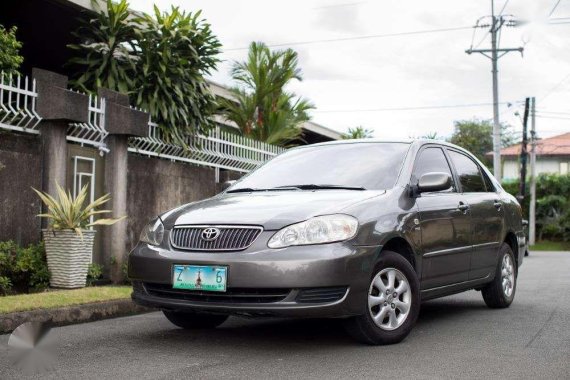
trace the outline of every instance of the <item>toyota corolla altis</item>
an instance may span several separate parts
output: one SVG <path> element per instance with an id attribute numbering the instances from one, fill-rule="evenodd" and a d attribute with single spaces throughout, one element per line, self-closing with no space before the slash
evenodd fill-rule
<path id="1" fill-rule="evenodd" d="M 383 142 L 372 140 L 354 140 L 306 146 L 288 150 L 243 178 L 215 197 L 181 206 L 157 217 L 143 230 L 139 243 L 129 255 L 129 276 L 133 281 L 133 300 L 140 304 L 160 308 L 171 322 L 182 328 L 213 328 L 223 323 L 229 315 L 297 317 L 331 317 L 344 318 L 348 332 L 360 341 L 371 344 L 397 343 L 407 336 L 416 321 L 422 301 L 473 289 L 481 291 L 485 303 L 492 308 L 507 308 L 514 299 L 518 267 L 522 264 L 525 244 L 520 207 L 515 198 L 505 192 L 484 166 L 470 153 L 454 145 L 432 141 Z"/>

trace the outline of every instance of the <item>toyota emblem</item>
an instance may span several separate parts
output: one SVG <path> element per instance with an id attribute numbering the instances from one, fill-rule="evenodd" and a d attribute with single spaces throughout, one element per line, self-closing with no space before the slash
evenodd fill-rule
<path id="1" fill-rule="evenodd" d="M 207 241 L 211 241 L 216 240 L 219 236 L 221 231 L 217 228 L 210 227 L 212 228 L 206 228 L 202 231 L 201 236 L 202 240 Z"/>

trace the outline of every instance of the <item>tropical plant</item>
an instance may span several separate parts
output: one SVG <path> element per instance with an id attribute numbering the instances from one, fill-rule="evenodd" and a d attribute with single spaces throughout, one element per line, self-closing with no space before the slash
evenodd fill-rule
<path id="1" fill-rule="evenodd" d="M 237 82 L 237 87 L 230 89 L 235 99 L 221 99 L 223 113 L 227 119 L 236 123 L 244 135 L 272 144 L 287 145 L 301 137 L 301 124 L 310 119 L 308 111 L 314 107 L 310 102 L 290 92 L 285 91 L 285 86 L 294 80 L 302 80 L 301 70 L 298 66 L 298 54 L 291 49 L 271 51 L 263 42 L 251 42 L 247 60 L 243 62 L 235 62 L 231 71 L 232 78 Z"/>
<path id="2" fill-rule="evenodd" d="M 355 139 L 372 138 L 373 136 L 374 131 L 372 130 L 366 129 L 362 126 L 358 126 L 354 128 L 349 128 L 347 132 L 346 133 L 342 135 L 342 139 Z"/>
<path id="3" fill-rule="evenodd" d="M 182 143 L 188 135 L 207 130 L 211 124 L 210 117 L 216 109 L 215 99 L 204 78 L 219 62 L 218 55 L 221 44 L 211 31 L 210 25 L 201 18 L 201 12 L 187 13 L 174 6 L 169 12 L 162 12 L 155 6 L 153 15 L 142 13 L 132 13 L 126 0 L 115 2 L 107 0 L 104 9 L 94 0 L 93 5 L 98 15 L 83 24 L 75 35 L 83 42 L 68 46 L 76 52 L 70 63 L 78 74 L 72 78 L 72 86 L 91 93 L 102 87 L 128 94 L 133 105 L 147 111 L 165 134 L 166 138 L 173 137 Z"/>
<path id="4" fill-rule="evenodd" d="M 19 51 L 22 47 L 22 43 L 17 40 L 16 36 L 17 28 L 14 26 L 8 30 L 0 24 L 0 72 L 3 72 L 7 74 L 18 74 L 18 71 L 24 59 L 19 53 Z"/>
<path id="5" fill-rule="evenodd" d="M 56 184 L 58 196 L 57 200 L 49 194 L 33 189 L 48 208 L 48 212 L 37 216 L 49 219 L 49 223 L 50 229 L 57 230 L 73 230 L 80 236 L 82 236 L 82 230 L 95 225 L 111 225 L 125 218 L 125 216 L 118 218 L 101 218 L 91 222 L 91 217 L 97 215 L 112 212 L 109 210 L 95 210 L 110 199 L 110 195 L 106 194 L 89 204 L 85 205 L 85 201 L 87 196 L 87 185 L 82 188 L 76 197 L 73 197 L 70 192 L 66 192 L 59 184 Z"/>

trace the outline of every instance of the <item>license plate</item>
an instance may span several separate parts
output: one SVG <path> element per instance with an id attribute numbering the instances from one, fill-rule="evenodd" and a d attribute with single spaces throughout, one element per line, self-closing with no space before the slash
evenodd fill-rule
<path id="1" fill-rule="evenodd" d="M 227 267 L 219 266 L 205 266 L 183 265 L 174 265 L 173 270 L 173 288 L 180 289 L 223 292 L 226 292 L 227 276 Z"/>

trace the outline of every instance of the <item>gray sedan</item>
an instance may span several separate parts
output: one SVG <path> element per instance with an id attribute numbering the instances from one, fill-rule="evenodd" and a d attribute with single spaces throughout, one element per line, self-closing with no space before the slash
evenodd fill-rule
<path id="1" fill-rule="evenodd" d="M 243 178 L 215 197 L 181 206 L 157 217 L 142 231 L 140 242 L 129 255 L 129 276 L 133 281 L 133 299 L 136 303 L 160 308 L 171 322 L 182 328 L 213 328 L 224 322 L 229 315 L 344 318 L 348 332 L 360 341 L 370 344 L 390 344 L 403 340 L 414 326 L 422 301 L 472 289 L 480 290 L 487 305 L 493 308 L 507 308 L 514 300 L 518 267 L 522 264 L 525 245 L 520 206 L 514 197 L 505 192 L 484 166 L 468 152 L 454 145 L 429 140 L 388 142 L 369 140 L 353 140 L 306 146 L 288 150 Z"/>

